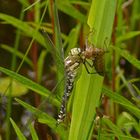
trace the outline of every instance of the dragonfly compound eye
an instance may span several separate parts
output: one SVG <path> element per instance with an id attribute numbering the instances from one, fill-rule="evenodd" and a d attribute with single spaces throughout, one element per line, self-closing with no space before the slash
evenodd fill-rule
<path id="1" fill-rule="evenodd" d="M 73 50 L 72 48 L 70 52 L 72 56 L 77 55 L 79 55 L 81 53 L 81 49 L 79 48 L 73 48 Z"/>

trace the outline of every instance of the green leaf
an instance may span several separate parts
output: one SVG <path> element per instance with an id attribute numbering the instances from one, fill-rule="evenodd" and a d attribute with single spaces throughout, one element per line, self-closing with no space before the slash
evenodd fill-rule
<path id="1" fill-rule="evenodd" d="M 48 113 L 43 112 L 37 108 L 34 107 L 26 103 L 21 100 L 16 98 L 15 100 L 24 107 L 35 115 L 40 121 L 40 123 L 42 119 L 42 123 L 46 124 L 51 128 L 52 128 L 53 131 L 59 133 L 62 138 L 63 139 L 65 139 L 66 138 L 68 134 L 66 133 L 68 133 L 63 126 L 59 125 L 60 126 L 56 126 L 56 120 L 47 114 Z"/>
<path id="2" fill-rule="evenodd" d="M 46 119 L 53 124 L 57 123 L 55 122 L 57 121 L 46 113 L 30 105 L 25 102 L 24 102 L 21 100 L 17 98 L 15 98 L 16 101 L 25 108 L 31 112 L 38 118 L 45 118 Z"/>
<path id="3" fill-rule="evenodd" d="M 89 17 L 87 22 L 89 26 L 91 31 L 93 31 L 93 33 L 90 39 L 90 42 L 93 44 L 95 44 L 95 46 L 103 48 L 104 47 L 108 47 L 104 44 L 108 45 L 110 41 L 111 33 L 112 35 L 112 30 L 114 19 L 115 12 L 116 8 L 116 0 L 115 1 L 107 0 L 102 0 L 102 2 L 101 2 L 97 0 L 93 0 L 92 3 L 90 10 Z"/>
<path id="4" fill-rule="evenodd" d="M 40 0 L 36 0 L 35 2 L 30 5 L 27 5 L 29 6 L 22 11 L 24 12 L 30 9 L 38 3 L 39 3 Z"/>
<path id="5" fill-rule="evenodd" d="M 54 132 L 58 133 L 60 137 L 61 140 L 67 140 L 68 136 L 68 130 L 63 126 L 62 125 L 56 126 L 56 124 L 52 124 L 51 122 L 46 119 L 42 118 L 40 118 L 37 120 L 41 123 L 45 124 L 49 126 L 51 125 Z"/>
<path id="6" fill-rule="evenodd" d="M 130 113 L 124 112 L 122 112 L 119 116 L 117 120 L 117 125 L 119 128 L 124 130 L 128 132 L 131 130 L 129 129 L 133 129 L 133 126 L 134 128 L 139 135 L 140 133 L 139 122 L 137 122 L 137 119 L 129 114 Z"/>
<path id="7" fill-rule="evenodd" d="M 65 13 L 66 14 L 74 18 L 79 20 L 80 22 L 85 23 L 86 21 L 86 17 L 81 13 L 74 7 L 69 3 L 66 1 L 58 0 L 56 1 L 58 9 Z"/>
<path id="8" fill-rule="evenodd" d="M 126 34 L 121 36 L 117 38 L 116 42 L 118 43 L 124 41 L 125 41 L 132 38 L 137 36 L 140 35 L 140 31 L 132 31 L 128 33 L 126 33 Z"/>
<path id="9" fill-rule="evenodd" d="M 88 2 L 81 1 L 73 0 L 68 2 L 72 3 L 70 4 L 78 5 L 86 9 L 89 9 L 90 3 Z"/>
<path id="10" fill-rule="evenodd" d="M 114 139 L 116 136 L 118 140 L 125 140 L 123 139 L 128 140 L 137 140 L 137 139 L 130 136 L 124 134 L 121 130 L 123 128 L 120 128 L 116 125 L 114 124 L 108 119 L 104 117 L 102 119 L 102 124 L 106 125 L 108 129 L 111 129 L 111 132 L 114 133 Z M 110 138 L 110 140 L 112 136 L 110 137 L 108 137 L 108 140 Z M 109 133 L 105 134 L 108 135 L 109 135 Z M 107 139 L 107 137 L 105 138 Z"/>
<path id="11" fill-rule="evenodd" d="M 118 138 L 119 135 L 123 135 L 123 133 L 120 128 L 116 126 L 116 125 L 112 123 L 112 121 L 105 117 L 103 117 L 102 120 L 102 124 L 104 124 L 108 126 L 108 128 L 112 130 L 116 137 L 117 136 Z"/>
<path id="12" fill-rule="evenodd" d="M 126 50 L 116 47 L 112 47 L 115 51 L 123 57 L 130 63 L 138 69 L 140 70 L 140 61 L 133 56 Z"/>
<path id="13" fill-rule="evenodd" d="M 39 32 L 40 31 L 37 31 L 26 23 L 27 22 L 24 22 L 14 17 L 1 13 L 0 14 L 0 19 L 5 21 L 9 24 L 10 24 L 15 27 L 23 31 L 25 34 L 26 35 L 35 39 L 37 39 L 35 40 L 39 42 L 37 43 L 39 43 L 43 46 L 46 47 L 45 41 L 43 37 Z"/>
<path id="14" fill-rule="evenodd" d="M 68 51 L 69 53 L 71 49 L 77 47 L 77 44 L 79 36 L 81 25 L 82 24 L 78 24 L 75 28 L 73 28 L 69 34 L 68 38 L 67 42 L 68 40 L 68 45 L 67 49 L 68 47 L 67 52 L 64 53 L 67 55 L 68 55 Z"/>
<path id="15" fill-rule="evenodd" d="M 133 88 L 134 88 L 138 95 L 140 95 L 140 90 L 136 85 L 132 84 Z M 138 99 L 137 97 L 138 101 L 140 100 Z"/>
<path id="16" fill-rule="evenodd" d="M 16 124 L 12 119 L 11 117 L 10 119 L 11 123 L 17 135 L 19 140 L 27 140 L 20 130 Z"/>
<path id="17" fill-rule="evenodd" d="M 76 87 L 72 112 L 72 117 L 70 129 L 69 140 L 90 140 L 92 135 L 94 124 L 94 120 L 96 112 L 96 108 L 99 106 L 101 93 L 102 89 L 103 79 L 103 77 L 97 74 L 89 75 L 88 74 L 84 67 L 82 70 L 83 70 L 80 78 L 77 82 Z M 88 18 L 88 24 L 90 28 L 90 29 L 94 33 L 90 36 L 89 41 L 97 47 L 101 47 L 102 48 L 104 47 L 104 43 L 106 38 L 110 41 L 110 36 L 111 36 L 114 17 L 115 13 L 116 5 L 116 1 L 108 0 L 102 0 L 102 2 L 98 0 L 93 0 L 91 6 Z"/>
<path id="18" fill-rule="evenodd" d="M 7 77 L 3 78 L 0 78 L 0 94 L 2 94 L 3 96 L 3 94 L 7 96 L 10 94 L 10 96 L 15 97 L 16 96 L 20 96 L 26 94 L 28 91 L 27 87 L 26 89 L 24 85 L 15 80 L 12 80 L 12 83 L 11 82 L 11 78 Z M 12 84 L 12 86 L 11 84 L 11 88 L 10 90 L 8 87 L 9 87 L 10 82 Z M 11 90 L 12 92 L 12 96 L 9 91 Z M 7 90 L 7 88 L 9 89 Z M 5 92 L 6 90 L 6 94 Z"/>
<path id="19" fill-rule="evenodd" d="M 18 51 L 15 52 L 13 48 L 7 45 L 3 44 L 1 44 L 0 47 L 1 48 L 11 53 L 16 53 L 17 56 L 21 59 L 25 58 L 24 57 L 24 54 Z M 29 66 L 33 68 L 33 64 L 31 60 L 27 57 L 26 56 L 25 61 L 28 65 L 29 63 Z"/>
<path id="20" fill-rule="evenodd" d="M 32 139 L 33 140 L 39 140 L 38 136 L 37 135 L 36 130 L 34 128 L 32 124 L 30 124 L 29 127 L 31 133 Z"/>
<path id="21" fill-rule="evenodd" d="M 2 67 L 0 67 L 0 71 L 9 76 L 18 81 L 26 87 L 45 97 L 49 97 L 49 100 L 52 101 L 51 103 L 57 106 L 61 105 L 60 104 L 60 102 L 56 99 L 51 97 L 53 96 L 50 96 L 51 94 L 51 92 L 45 88 L 36 83 L 29 79 L 28 79 L 21 75 L 16 73 L 17 72 L 14 72 Z"/>
<path id="22" fill-rule="evenodd" d="M 54 22 L 55 26 L 54 24 L 55 29 L 54 27 L 55 33 L 55 41 L 56 53 L 59 53 L 55 55 L 55 60 L 57 71 L 57 80 L 60 81 L 64 78 L 64 72 L 65 74 L 64 66 L 64 62 L 63 64 L 64 60 L 64 52 L 62 46 L 62 41 L 60 28 L 58 15 L 58 11 L 56 5 L 56 3 L 54 3 Z M 60 88 L 62 89 L 57 89 L 58 91 L 58 95 L 61 95 L 61 93 L 64 93 L 60 91 L 64 91 L 64 86 Z M 62 83 L 63 86 L 64 84 L 65 80 L 63 80 Z"/>
<path id="23" fill-rule="evenodd" d="M 107 89 L 107 88 L 104 87 L 102 91 L 105 95 L 109 97 L 115 102 L 121 105 L 126 109 L 130 111 L 128 112 L 130 112 L 134 115 L 139 119 L 140 119 L 140 109 L 139 109 L 133 104 L 128 100 L 122 96 L 117 93 L 113 92 L 112 91 Z"/>
<path id="24" fill-rule="evenodd" d="M 28 7 L 30 5 L 28 1 L 29 0 L 18 0 L 24 7 Z"/>
<path id="25" fill-rule="evenodd" d="M 99 79 L 97 74 L 92 75 L 88 75 L 86 70 L 84 69 L 83 68 L 81 75 L 82 75 L 76 84 L 76 93 L 74 97 L 73 109 L 72 116 L 72 123 L 71 125 L 69 139 L 89 139 L 86 137 L 88 137 L 91 130 L 91 126 L 93 126 L 94 118 L 95 113 L 96 115 L 96 111 L 94 107 L 97 107 L 99 102 L 100 96 L 97 94 L 95 93 L 101 93 L 102 85 L 101 83 L 100 85 L 100 78 L 102 78 L 101 76 Z M 95 79 L 97 80 L 94 80 Z M 83 132 L 85 133 L 82 133 Z"/>
<path id="26" fill-rule="evenodd" d="M 43 68 L 45 60 L 46 54 L 47 52 L 46 51 L 42 51 L 39 57 L 37 66 L 38 68 L 38 75 L 37 73 L 38 78 L 37 78 L 39 83 L 40 83 L 42 78 Z"/>

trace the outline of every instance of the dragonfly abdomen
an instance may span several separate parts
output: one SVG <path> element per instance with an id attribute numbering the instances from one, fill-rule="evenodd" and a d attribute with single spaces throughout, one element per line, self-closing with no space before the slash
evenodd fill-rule
<path id="1" fill-rule="evenodd" d="M 72 91 L 74 82 L 78 72 L 79 67 L 81 63 L 80 55 L 81 51 L 80 49 L 76 48 L 75 48 L 72 50 L 71 51 L 69 55 L 65 60 L 65 64 L 66 78 L 66 84 L 64 94 L 62 98 L 62 102 L 59 115 L 58 116 L 57 122 L 58 124 L 64 121 L 64 119 L 66 115 L 66 109 L 67 103 Z"/>
<path id="2" fill-rule="evenodd" d="M 73 85 L 75 78 L 76 75 L 70 75 L 68 76 L 67 77 L 66 88 L 64 94 L 62 98 L 62 102 L 60 110 L 57 121 L 58 123 L 58 124 L 64 121 L 64 119 L 66 115 L 66 105 L 71 94 L 70 95 L 71 91 L 72 93 Z"/>

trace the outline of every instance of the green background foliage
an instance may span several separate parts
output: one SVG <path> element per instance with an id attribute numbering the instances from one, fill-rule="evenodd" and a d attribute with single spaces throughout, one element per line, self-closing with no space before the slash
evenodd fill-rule
<path id="1" fill-rule="evenodd" d="M 0 129 L 4 133 L 0 133 L 2 139 L 10 140 L 17 138 L 23 140 L 29 139 L 38 140 L 44 139 L 81 140 L 89 140 L 93 139 L 104 140 L 108 139 L 131 140 L 140 139 L 140 129 L 139 125 L 140 113 L 139 109 L 140 105 L 139 97 L 140 93 L 140 80 L 139 75 L 140 63 L 139 59 L 140 53 L 139 47 L 140 35 L 139 26 L 140 14 L 140 4 L 139 0 L 132 1 L 128 0 L 104 0 L 80 1 L 68 0 L 64 1 L 60 0 L 37 0 L 32 2 L 29 0 L 20 0 L 12 2 L 8 1 L 7 3 L 1 2 L 0 9 L 0 39 L 0 70 L 1 74 L 0 81 L 1 106 L 0 109 L 1 115 L 0 119 L 2 123 Z M 64 92 L 65 78 L 64 58 L 68 57 L 68 52 L 75 47 L 84 48 L 86 40 L 95 47 L 103 48 L 106 52 L 103 58 L 105 63 L 105 77 L 98 74 L 88 74 L 83 64 L 81 70 L 76 81 L 68 104 L 66 117 L 64 122 L 56 127 L 57 115 L 59 111 L 61 103 L 61 98 Z M 5 97 L 8 101 L 5 103 Z"/>

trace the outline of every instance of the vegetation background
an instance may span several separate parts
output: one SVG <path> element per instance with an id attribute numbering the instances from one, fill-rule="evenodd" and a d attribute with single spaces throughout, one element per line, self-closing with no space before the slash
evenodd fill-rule
<path id="1" fill-rule="evenodd" d="M 17 139 L 22 140 L 30 139 L 37 140 L 89 140 L 93 139 L 104 140 L 135 140 L 140 139 L 140 87 L 140 63 L 139 59 L 140 55 L 140 1 L 138 0 L 86 0 L 22 0 L 0 0 L 0 92 L 1 96 L 0 101 L 0 140 L 13 140 Z M 58 114 L 64 89 L 64 67 L 63 62 L 68 53 L 72 48 L 77 47 L 83 48 L 87 39 L 89 43 L 108 51 L 104 56 L 105 66 L 101 66 L 105 71 L 105 76 L 100 76 L 98 73 L 94 74 L 88 74 L 83 66 L 82 67 L 67 108 L 67 116 L 65 122 L 56 127 L 57 114 Z M 62 51 L 64 49 L 64 55 Z"/>

